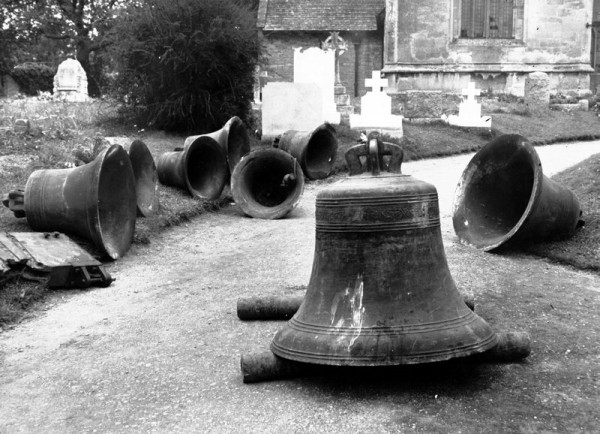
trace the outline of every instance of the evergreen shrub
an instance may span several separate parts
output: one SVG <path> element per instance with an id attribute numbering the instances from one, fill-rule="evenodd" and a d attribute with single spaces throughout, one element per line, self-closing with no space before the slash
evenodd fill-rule
<path id="1" fill-rule="evenodd" d="M 13 68 L 10 74 L 11 76 L 19 86 L 22 93 L 31 96 L 35 96 L 42 92 L 53 92 L 53 81 L 57 69 L 44 64 L 34 63 L 26 63 Z"/>
<path id="2" fill-rule="evenodd" d="M 255 14 L 247 6 L 236 0 L 146 0 L 142 6 L 136 6 L 137 2 L 132 2 L 125 13 L 120 16 L 112 30 L 113 43 L 111 53 L 115 70 L 113 85 L 113 95 L 122 102 L 128 113 L 138 125 L 171 131 L 203 133 L 220 129 L 229 118 L 235 115 L 245 121 L 249 120 L 253 95 L 254 73 L 260 57 L 260 45 L 255 25 Z"/>

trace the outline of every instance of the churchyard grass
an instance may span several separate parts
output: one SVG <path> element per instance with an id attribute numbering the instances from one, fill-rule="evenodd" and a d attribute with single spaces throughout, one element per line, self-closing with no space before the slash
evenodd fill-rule
<path id="1" fill-rule="evenodd" d="M 564 171 L 550 178 L 572 191 L 579 200 L 585 225 L 577 231 L 573 237 L 565 241 L 550 242 L 535 244 L 529 247 L 528 252 L 581 269 L 600 271 L 600 152 Z"/>
<path id="2" fill-rule="evenodd" d="M 185 136 L 168 134 L 158 131 L 146 131 L 125 123 L 114 106 L 109 101 L 95 100 L 88 103 L 71 103 L 53 102 L 47 97 L 0 100 L 0 194 L 24 186 L 29 175 L 36 169 L 73 167 L 77 161 L 74 150 L 92 147 L 94 137 L 98 134 L 114 143 L 128 144 L 137 139 L 144 141 L 155 158 L 184 144 Z M 535 144 L 546 144 L 564 141 L 595 139 L 600 138 L 600 120 L 594 111 L 569 113 L 547 110 L 532 112 L 522 105 L 505 103 L 500 112 L 487 113 L 493 115 L 493 131 L 451 127 L 441 122 L 404 124 L 404 136 L 401 140 L 384 135 L 384 140 L 399 143 L 403 149 L 406 161 L 418 159 L 445 156 L 475 151 L 499 134 L 514 133 L 523 135 Z M 598 180 L 600 168 L 600 155 L 567 173 L 557 175 L 557 179 L 573 190 L 580 199 L 585 210 L 586 227 L 571 240 L 542 246 L 530 252 L 582 268 L 595 269 L 589 264 L 600 264 L 597 250 L 600 240 L 600 201 L 598 197 Z M 214 202 L 193 199 L 183 190 L 161 185 L 158 192 L 162 211 L 152 217 L 137 219 L 134 243 L 151 243 L 153 235 L 165 228 L 177 225 L 205 212 L 215 211 L 231 202 L 232 198 L 227 195 Z M 0 283 L 0 325 L 11 324 L 23 317 L 29 305 L 44 297 L 45 290 L 42 284 L 18 279 Z M 345 127 L 338 127 L 339 148 L 333 171 L 338 173 L 346 171 L 344 152 L 357 143 L 359 132 Z M 8 209 L 0 205 L 0 230 L 9 232 L 30 231 L 25 219 L 16 219 Z M 29 119 L 31 127 L 29 133 L 14 132 L 16 119 Z M 254 126 L 250 130 L 251 148 L 268 147 L 270 143 L 261 143 L 252 133 Z M 259 114 L 255 124 L 260 125 Z M 313 182 L 331 182 L 327 179 Z"/>

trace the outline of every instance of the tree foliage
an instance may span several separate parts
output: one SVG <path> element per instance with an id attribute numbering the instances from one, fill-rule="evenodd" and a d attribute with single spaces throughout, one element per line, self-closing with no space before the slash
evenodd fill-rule
<path id="1" fill-rule="evenodd" d="M 34 96 L 41 92 L 52 92 L 53 88 L 53 80 L 56 73 L 56 69 L 44 64 L 27 63 L 16 66 L 11 72 L 11 75 L 18 84 L 21 92 L 27 95 Z"/>
<path id="2" fill-rule="evenodd" d="M 64 60 L 69 56 L 74 56 L 82 65 L 88 76 L 89 94 L 95 96 L 99 94 L 100 68 L 100 56 L 96 56 L 106 47 L 107 42 L 104 36 L 111 25 L 116 15 L 127 1 L 123 0 L 4 0 L 0 8 L 0 16 L 5 30 L 16 36 L 15 40 L 19 46 L 19 50 L 14 51 L 21 62 L 25 61 L 42 62 L 49 61 L 53 63 Z"/>
<path id="3" fill-rule="evenodd" d="M 113 30 L 111 52 L 117 71 L 114 92 L 128 107 L 139 125 L 149 125 L 166 130 L 202 133 L 220 129 L 228 118 L 234 115 L 247 120 L 253 92 L 254 72 L 260 56 L 260 44 L 256 34 L 254 13 L 245 5 L 235 0 L 147 0 L 142 7 L 131 6 L 120 17 Z"/>

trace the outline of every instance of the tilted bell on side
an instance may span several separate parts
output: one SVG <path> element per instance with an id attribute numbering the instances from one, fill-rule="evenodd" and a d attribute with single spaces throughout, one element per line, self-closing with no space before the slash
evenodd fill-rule
<path id="1" fill-rule="evenodd" d="M 465 169 L 458 184 L 455 195 L 453 209 L 453 225 L 456 233 L 461 241 L 487 251 L 537 241 L 565 239 L 573 235 L 580 222 L 581 210 L 577 199 L 573 192 L 543 175 L 542 166 L 536 150 L 524 137 L 514 134 L 499 137 L 488 143 L 475 154 Z"/>
<path id="2" fill-rule="evenodd" d="M 298 205 L 304 189 L 304 175 L 296 159 L 289 154 L 279 149 L 270 148 L 255 150 L 244 156 L 234 170 L 231 177 L 231 188 L 233 197 L 236 203 L 246 215 L 257 218 L 270 219 L 276 219 L 284 217 Z"/>
<path id="3" fill-rule="evenodd" d="M 448 268 L 441 236 L 437 191 L 434 186 L 400 173 L 402 151 L 397 145 L 381 142 L 376 134 L 372 133 L 367 143 L 352 147 L 346 154 L 351 176 L 332 185 L 319 193 L 316 200 L 316 241 L 312 273 L 304 300 L 297 313 L 273 339 L 271 349 L 275 355 L 290 360 L 316 364 L 354 366 L 398 365 L 440 361 L 487 351 L 496 345 L 496 336 L 487 323 L 467 307 L 457 289 Z M 361 157 L 366 157 L 367 169 L 372 173 L 362 174 Z M 385 161 L 383 155 L 389 155 L 389 162 Z"/>
<path id="4" fill-rule="evenodd" d="M 162 184 L 186 189 L 192 196 L 209 200 L 218 199 L 229 179 L 229 171 L 225 149 L 211 137 L 205 136 L 194 136 L 194 140 L 186 140 L 183 149 L 165 153 L 159 156 L 156 162 L 158 177 Z"/>
<path id="5" fill-rule="evenodd" d="M 328 177 L 332 172 L 335 158 L 338 146 L 338 142 L 335 128 L 330 123 L 324 123 L 312 131 L 302 131 L 290 130 L 283 133 L 274 144 L 274 146 L 287 152 L 297 159 L 301 166 L 305 176 L 309 179 L 323 179 Z"/>
<path id="6" fill-rule="evenodd" d="M 123 256 L 131 246 L 135 227 L 136 211 L 136 191 L 134 174 L 128 154 L 120 145 L 112 145 L 100 154 L 91 162 L 82 166 L 70 169 L 46 169 L 33 172 L 28 179 L 24 193 L 25 214 L 29 225 L 34 231 L 57 231 L 77 235 L 90 240 L 104 253 L 113 259 Z"/>
<path id="7" fill-rule="evenodd" d="M 207 136 L 213 139 L 222 147 L 225 152 L 230 173 L 232 173 L 235 167 L 240 161 L 243 156 L 250 152 L 250 143 L 246 125 L 238 116 L 232 116 L 221 129 L 213 132 L 201 135 L 187 137 L 183 147 L 202 136 Z"/>

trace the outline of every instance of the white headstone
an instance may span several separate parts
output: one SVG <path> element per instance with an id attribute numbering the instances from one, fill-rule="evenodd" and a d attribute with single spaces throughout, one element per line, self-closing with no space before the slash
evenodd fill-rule
<path id="1" fill-rule="evenodd" d="M 88 100 L 87 77 L 83 68 L 77 60 L 73 59 L 67 59 L 60 64 L 54 79 L 54 90 L 53 88 L 54 97 L 61 100 L 79 102 Z"/>
<path id="2" fill-rule="evenodd" d="M 452 115 L 447 118 L 447 122 L 452 125 L 467 127 L 482 127 L 491 128 L 491 116 L 481 116 L 481 105 L 475 97 L 480 95 L 480 90 L 475 88 L 475 83 L 469 82 L 467 89 L 463 89 L 462 94 L 465 97 L 459 105 L 459 112 L 458 116 Z"/>
<path id="3" fill-rule="evenodd" d="M 351 128 L 371 128 L 383 130 L 391 130 L 395 136 L 401 137 L 403 133 L 402 122 L 404 117 L 400 115 L 391 115 L 392 103 L 391 98 L 384 90 L 388 85 L 388 80 L 381 78 L 380 71 L 372 71 L 372 77 L 365 80 L 365 86 L 373 89 L 361 98 L 361 114 L 350 114 L 350 124 Z"/>
<path id="4" fill-rule="evenodd" d="M 325 121 L 322 106 L 323 101 L 321 89 L 316 83 L 270 82 L 264 86 L 262 93 L 262 134 L 263 140 L 277 136 L 289 130 L 312 131 Z"/>
<path id="5" fill-rule="evenodd" d="M 339 124 L 340 120 L 340 115 L 337 111 L 334 97 L 335 75 L 335 50 L 323 50 L 317 47 L 311 47 L 306 49 L 300 48 L 295 48 L 294 53 L 294 58 L 293 79 L 294 83 L 314 83 L 318 85 L 322 92 L 322 101 L 323 113 L 325 117 L 324 121 L 332 123 Z"/>

